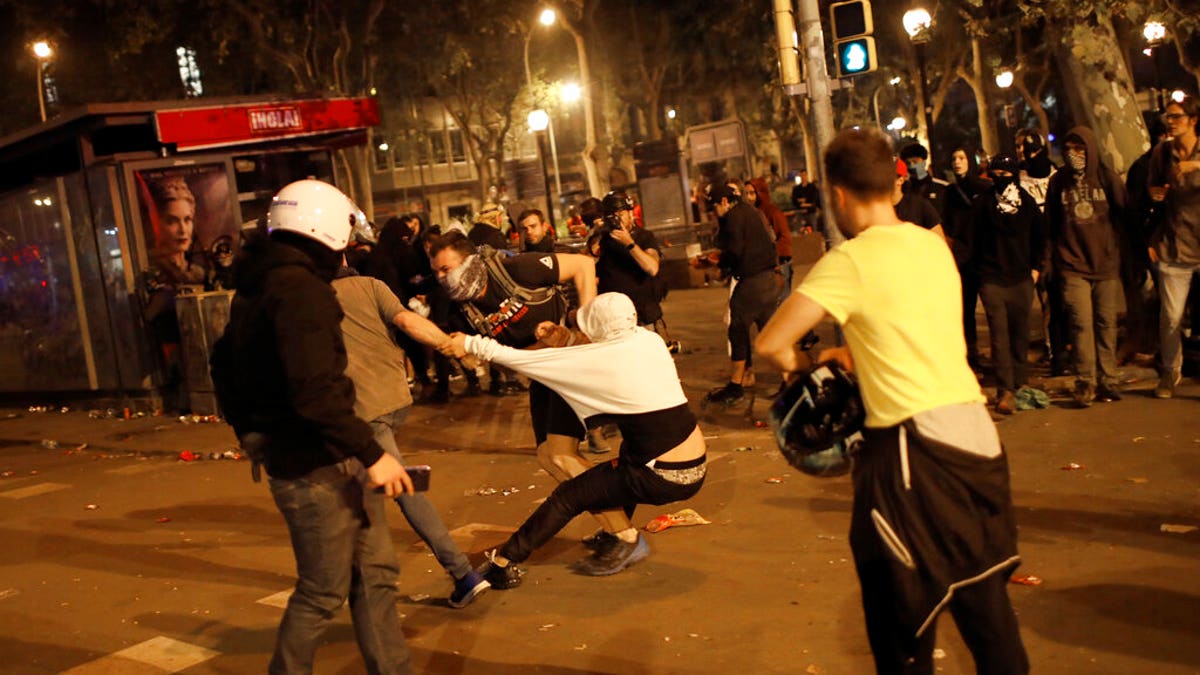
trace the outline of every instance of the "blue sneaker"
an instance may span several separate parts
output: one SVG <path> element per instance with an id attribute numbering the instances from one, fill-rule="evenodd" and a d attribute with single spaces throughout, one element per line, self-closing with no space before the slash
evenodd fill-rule
<path id="1" fill-rule="evenodd" d="M 455 582 L 455 588 L 448 600 L 450 606 L 457 609 L 466 607 L 476 598 L 491 587 L 490 583 L 479 573 L 473 570 Z"/>
<path id="2" fill-rule="evenodd" d="M 591 576 L 606 576 L 615 574 L 648 557 L 650 553 L 650 547 L 644 536 L 639 533 L 636 543 L 628 543 L 619 539 L 606 551 L 600 552 L 583 560 L 578 567 L 580 573 Z"/>

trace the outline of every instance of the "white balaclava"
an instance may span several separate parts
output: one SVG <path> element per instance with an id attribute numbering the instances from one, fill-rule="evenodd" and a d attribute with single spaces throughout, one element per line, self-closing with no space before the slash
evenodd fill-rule
<path id="1" fill-rule="evenodd" d="M 578 311 L 577 318 L 580 329 L 593 342 L 602 342 L 614 340 L 631 333 L 637 326 L 637 313 L 631 300 L 626 294 L 610 292 L 598 295 L 591 301 L 583 305 Z"/>

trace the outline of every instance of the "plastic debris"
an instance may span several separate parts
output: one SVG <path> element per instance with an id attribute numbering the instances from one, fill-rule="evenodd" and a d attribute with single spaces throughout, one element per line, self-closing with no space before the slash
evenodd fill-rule
<path id="1" fill-rule="evenodd" d="M 415 594 L 411 594 L 409 597 L 410 601 L 415 602 L 421 602 L 426 600 L 430 598 L 430 594 L 420 593 Z"/>
<path id="2" fill-rule="evenodd" d="M 944 659 L 946 657 L 946 653 L 943 649 L 939 648 L 935 648 L 933 652 L 933 658 L 936 660 Z"/>
<path id="3" fill-rule="evenodd" d="M 1136 443 L 1140 443 L 1146 440 L 1146 437 L 1142 436 L 1137 436 L 1132 439 L 1132 442 Z"/>
<path id="4" fill-rule="evenodd" d="M 98 505 L 94 504 L 87 504 L 85 507 L 86 510 L 96 510 L 99 508 Z"/>
<path id="5" fill-rule="evenodd" d="M 805 671 L 808 675 L 825 675 L 826 672 L 824 668 L 818 665 L 810 664 Z"/>
<path id="6" fill-rule="evenodd" d="M 1073 462 L 1069 462 L 1061 467 L 1062 470 L 1067 471 L 1081 470 L 1087 468 L 1084 465 Z"/>
<path id="7" fill-rule="evenodd" d="M 1049 407 L 1050 403 L 1050 397 L 1046 392 L 1032 387 L 1022 386 L 1015 394 L 1016 406 L 1017 410 L 1025 410 L 1044 409 Z"/>
<path id="8" fill-rule="evenodd" d="M 544 624 L 539 627 L 539 632 L 546 632 L 553 628 L 557 627 L 559 625 L 555 623 L 550 623 L 548 624 Z"/>
<path id="9" fill-rule="evenodd" d="M 496 488 L 486 486 L 475 489 L 468 489 L 464 491 L 464 496 L 488 496 L 496 494 L 499 492 Z"/>
<path id="10" fill-rule="evenodd" d="M 656 533 L 671 527 L 680 526 L 706 525 L 712 522 L 702 517 L 699 513 L 692 509 L 687 508 L 677 512 L 658 516 L 647 523 L 644 529 L 649 532 Z"/>
<path id="11" fill-rule="evenodd" d="M 235 450 L 227 450 L 220 455 L 221 459 L 234 460 L 238 460 L 243 459 L 243 455 Z"/>
<path id="12" fill-rule="evenodd" d="M 1039 577 L 1034 575 L 1014 575 L 1010 578 L 1010 582 L 1014 584 L 1028 586 L 1039 586 L 1043 584 L 1043 580 Z"/>
<path id="13" fill-rule="evenodd" d="M 1131 477 L 1126 479 L 1129 482 L 1135 484 L 1145 484 L 1149 482 L 1149 479 L 1144 477 Z"/>
<path id="14" fill-rule="evenodd" d="M 501 491 L 501 496 L 508 496 L 515 493 L 520 492 L 520 489 L 514 486 L 509 486 L 511 487 L 505 489 Z"/>
<path id="15" fill-rule="evenodd" d="M 766 478 L 764 482 L 770 484 L 779 484 L 783 483 L 783 478 L 778 476 Z"/>
<path id="16" fill-rule="evenodd" d="M 28 408 L 28 412 L 33 413 L 42 413 L 49 412 L 50 408 L 49 406 L 31 406 Z"/>
<path id="17" fill-rule="evenodd" d="M 1160 531 L 1166 533 L 1185 534 L 1197 531 L 1199 528 L 1196 526 L 1165 523 L 1160 526 Z"/>
<path id="18" fill-rule="evenodd" d="M 769 423 L 763 420 L 754 420 L 754 426 L 757 428 L 769 428 Z"/>
<path id="19" fill-rule="evenodd" d="M 574 650 L 578 651 L 582 651 L 586 649 L 588 644 L 584 643 L 573 647 Z"/>
<path id="20" fill-rule="evenodd" d="M 0 591 L 0 600 L 6 599 L 17 595 L 21 592 L 17 589 L 13 588 L 8 588 Z"/>
<path id="21" fill-rule="evenodd" d="M 163 516 L 156 519 L 157 524 L 158 523 L 166 523 L 171 522 L 172 518 L 165 516 Z"/>
<path id="22" fill-rule="evenodd" d="M 181 461 L 188 462 L 195 461 L 201 457 L 189 450 L 186 450 L 179 453 L 178 458 Z"/>
<path id="23" fill-rule="evenodd" d="M 755 448 L 752 446 L 740 446 L 732 449 L 733 452 L 746 452 L 753 451 Z"/>
<path id="24" fill-rule="evenodd" d="M 6 478 L 11 477 L 15 475 L 15 472 L 10 470 L 5 470 L 7 471 L 0 472 L 0 477 L 2 477 Z"/>
<path id="25" fill-rule="evenodd" d="M 40 443 L 41 447 L 47 449 L 58 449 L 59 445 L 57 441 L 52 439 L 43 439 Z"/>

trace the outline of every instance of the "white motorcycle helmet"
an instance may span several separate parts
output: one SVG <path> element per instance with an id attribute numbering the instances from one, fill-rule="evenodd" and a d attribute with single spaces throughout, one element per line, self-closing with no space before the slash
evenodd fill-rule
<path id="1" fill-rule="evenodd" d="M 369 240 L 373 240 L 370 226 L 363 212 L 342 192 L 330 184 L 315 180 L 307 179 L 288 184 L 273 197 L 267 216 L 267 228 L 269 232 L 279 230 L 292 232 L 314 240 L 335 251 L 340 251 L 346 248 L 350 239 L 356 232 Z"/>

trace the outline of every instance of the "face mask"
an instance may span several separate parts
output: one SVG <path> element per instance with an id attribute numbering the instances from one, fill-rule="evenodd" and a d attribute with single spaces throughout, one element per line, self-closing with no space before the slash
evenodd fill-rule
<path id="1" fill-rule="evenodd" d="M 1041 150 L 1041 146 L 1035 142 L 1025 141 L 1022 144 L 1022 151 L 1026 161 L 1030 161 L 1034 159 L 1035 155 Z"/>
<path id="2" fill-rule="evenodd" d="M 993 183 L 997 193 L 998 194 L 1004 193 L 1008 188 L 1015 185 L 1016 181 L 1016 176 L 992 176 Z"/>
<path id="3" fill-rule="evenodd" d="M 1013 214 L 1018 211 L 1021 203 L 1020 192 L 1014 178 L 1010 177 L 998 178 L 995 183 L 997 191 L 997 207 L 1000 212 L 1004 214 Z"/>
<path id="4" fill-rule="evenodd" d="M 1081 172 L 1085 170 L 1087 163 L 1087 158 L 1086 151 L 1068 151 L 1066 154 L 1067 161 L 1072 170 L 1076 172 Z"/>
<path id="5" fill-rule="evenodd" d="M 927 167 L 925 162 L 921 162 L 910 165 L 910 170 L 917 180 L 924 180 L 928 175 Z"/>
<path id="6" fill-rule="evenodd" d="M 484 289 L 487 276 L 486 267 L 482 259 L 476 253 L 469 256 L 456 268 L 440 278 L 439 282 L 453 301 L 463 302 L 476 299 Z"/>

